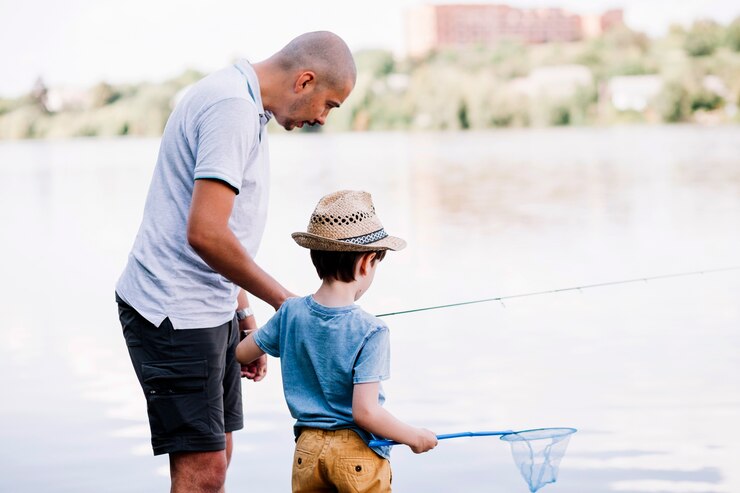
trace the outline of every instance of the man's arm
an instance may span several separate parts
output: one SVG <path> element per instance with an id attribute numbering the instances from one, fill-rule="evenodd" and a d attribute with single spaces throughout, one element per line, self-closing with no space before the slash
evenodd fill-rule
<path id="1" fill-rule="evenodd" d="M 426 429 L 413 427 L 399 420 L 386 410 L 378 403 L 379 387 L 379 382 L 354 384 L 352 407 L 353 419 L 360 427 L 369 432 L 407 445 L 417 454 L 430 450 L 437 446 L 437 439 L 434 433 Z"/>
<path id="2" fill-rule="evenodd" d="M 195 182 L 187 226 L 187 238 L 190 245 L 211 268 L 244 289 L 270 304 L 277 310 L 286 298 L 294 296 L 273 278 L 257 265 L 230 229 L 228 223 L 233 208 L 236 192 L 223 181 L 208 179 L 200 179 Z"/>

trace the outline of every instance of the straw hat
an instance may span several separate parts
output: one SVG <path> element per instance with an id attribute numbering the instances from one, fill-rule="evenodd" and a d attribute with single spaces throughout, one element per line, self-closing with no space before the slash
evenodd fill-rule
<path id="1" fill-rule="evenodd" d="M 359 191 L 351 191 L 343 190 L 324 196 L 319 202 L 310 219 L 306 232 L 294 232 L 291 237 L 301 246 L 312 250 L 333 251 L 357 251 L 400 250 L 406 246 L 406 242 L 399 238 L 388 235 L 377 217 L 370 193 Z"/>

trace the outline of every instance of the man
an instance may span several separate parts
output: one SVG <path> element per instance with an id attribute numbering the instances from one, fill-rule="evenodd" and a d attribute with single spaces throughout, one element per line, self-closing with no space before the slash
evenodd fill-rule
<path id="1" fill-rule="evenodd" d="M 258 381 L 266 374 L 266 358 L 241 369 L 233 354 L 241 331 L 257 327 L 248 304 L 247 291 L 277 308 L 292 294 L 253 261 L 266 221 L 269 170 L 266 125 L 272 116 L 286 129 L 324 123 L 330 111 L 345 101 L 356 81 L 356 67 L 346 43 L 330 32 L 314 32 L 300 35 L 273 56 L 252 66 L 244 60 L 206 77 L 191 88 L 175 108 L 166 125 L 141 224 L 126 267 L 116 287 L 119 315 L 134 368 L 146 397 L 154 454 L 170 454 L 171 492 L 222 492 L 232 449 L 232 432 L 243 427 L 240 375 Z"/>

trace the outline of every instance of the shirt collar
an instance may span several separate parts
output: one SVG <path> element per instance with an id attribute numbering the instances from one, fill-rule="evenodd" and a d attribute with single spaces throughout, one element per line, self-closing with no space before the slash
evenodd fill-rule
<path id="1" fill-rule="evenodd" d="M 329 307 L 321 304 L 316 301 L 313 297 L 313 295 L 307 295 L 304 299 L 309 308 L 316 312 L 326 315 L 335 315 L 350 312 L 356 310 L 360 307 L 355 304 L 337 307 Z"/>
<path id="2" fill-rule="evenodd" d="M 240 59 L 234 63 L 234 67 L 244 76 L 245 80 L 251 88 L 260 118 L 260 122 L 262 126 L 266 125 L 273 116 L 271 112 L 264 109 L 261 94 L 259 80 L 256 73 L 247 59 Z"/>

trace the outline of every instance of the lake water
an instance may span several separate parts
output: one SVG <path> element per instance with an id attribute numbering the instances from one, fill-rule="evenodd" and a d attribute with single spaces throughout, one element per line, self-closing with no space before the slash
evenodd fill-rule
<path id="1" fill-rule="evenodd" d="M 408 240 L 408 249 L 388 255 L 379 268 L 374 285 L 360 303 L 372 313 L 627 279 L 740 265 L 740 128 L 680 126 L 496 131 L 488 133 L 271 135 L 273 178 L 270 218 L 258 261 L 293 292 L 308 293 L 318 286 L 308 255 L 291 241 L 289 234 L 303 228 L 321 195 L 342 188 L 369 190 L 387 230 Z M 740 485 L 740 270 L 597 288 L 390 317 L 393 350 L 391 379 L 385 385 L 388 409 L 401 418 L 439 433 L 558 426 L 578 427 L 561 466 L 560 480 L 544 492 L 605 492 L 738 493 Z M 0 409 L 0 492 L 159 492 L 168 490 L 167 457 L 151 457 L 144 400 L 130 365 L 117 318 L 112 292 L 137 229 L 158 145 L 155 139 L 0 142 L 0 382 L 5 393 Z M 505 444 L 494 437 L 444 441 L 431 453 L 416 456 L 402 446 L 393 451 L 395 492 L 527 492 Z M 292 449 L 292 422 L 282 399 L 279 365 L 273 360 L 266 382 L 244 382 L 246 429 L 235 434 L 235 451 L 227 483 L 227 491 L 288 492 Z M 265 321 L 272 310 L 255 302 L 258 319 Z"/>

